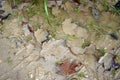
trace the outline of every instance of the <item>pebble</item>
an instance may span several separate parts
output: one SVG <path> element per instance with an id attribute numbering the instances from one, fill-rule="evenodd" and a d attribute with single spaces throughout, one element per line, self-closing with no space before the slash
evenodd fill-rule
<path id="1" fill-rule="evenodd" d="M 39 43 L 43 43 L 48 40 L 48 35 L 49 35 L 47 30 L 39 29 L 36 31 L 35 32 L 35 36 L 37 40 Z"/>
<path id="2" fill-rule="evenodd" d="M 94 19 L 98 20 L 99 19 L 100 11 L 98 9 L 94 8 L 92 8 L 92 14 L 94 18 Z"/>
<path id="3" fill-rule="evenodd" d="M 110 35 L 113 39 L 118 40 L 119 38 L 117 33 L 115 32 L 111 33 Z"/>

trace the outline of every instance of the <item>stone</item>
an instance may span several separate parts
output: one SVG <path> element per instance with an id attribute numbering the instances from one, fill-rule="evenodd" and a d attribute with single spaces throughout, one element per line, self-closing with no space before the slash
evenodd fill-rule
<path id="1" fill-rule="evenodd" d="M 92 8 L 92 14 L 95 20 L 98 20 L 100 15 L 100 11 L 98 9 L 94 8 Z"/>
<path id="2" fill-rule="evenodd" d="M 73 21 L 70 19 L 64 19 L 66 20 L 62 23 L 62 27 L 65 34 L 70 35 L 75 35 L 81 38 L 86 39 L 87 39 L 88 35 L 87 30 L 84 28 L 78 26 L 74 23 L 70 23 Z"/>
<path id="3" fill-rule="evenodd" d="M 106 51 L 107 52 L 108 52 L 118 44 L 117 41 L 117 40 L 110 39 L 112 38 L 108 35 L 107 35 L 105 36 L 104 36 L 100 38 L 95 41 L 94 40 L 94 44 L 95 44 L 97 49 L 105 49 Z M 103 41 L 104 41 L 104 42 L 103 43 Z"/>
<path id="4" fill-rule="evenodd" d="M 31 35 L 29 34 L 31 33 L 30 30 L 28 29 L 28 25 L 30 24 L 26 24 L 22 26 L 22 30 L 25 36 Z"/>
<path id="5" fill-rule="evenodd" d="M 104 68 L 106 69 L 110 68 L 111 61 L 113 57 L 113 55 L 109 53 L 106 53 L 104 56 L 99 59 L 98 63 L 103 64 L 104 64 Z"/>
<path id="6" fill-rule="evenodd" d="M 70 35 L 75 35 L 75 31 L 77 27 L 77 25 L 73 23 L 71 23 L 71 19 L 64 19 L 66 20 L 62 23 L 62 27 L 65 34 Z"/>
<path id="7" fill-rule="evenodd" d="M 87 39 L 88 37 L 88 33 L 86 29 L 81 27 L 78 27 L 76 30 L 76 36 L 81 37 L 79 38 Z"/>
<path id="8" fill-rule="evenodd" d="M 48 33 L 47 31 L 42 29 L 38 29 L 38 30 L 34 32 L 36 33 L 34 33 L 36 38 L 39 43 L 43 43 L 42 42 L 47 39 Z"/>

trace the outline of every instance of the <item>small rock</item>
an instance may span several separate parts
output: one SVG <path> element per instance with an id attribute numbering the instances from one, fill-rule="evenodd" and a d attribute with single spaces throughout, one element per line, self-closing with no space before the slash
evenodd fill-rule
<path id="1" fill-rule="evenodd" d="M 76 34 L 79 38 L 80 37 L 84 39 L 87 39 L 88 37 L 88 35 L 87 30 L 81 27 L 78 27 L 76 30 Z"/>
<path id="2" fill-rule="evenodd" d="M 62 27 L 65 34 L 70 35 L 75 35 L 75 30 L 77 27 L 77 25 L 73 23 L 71 23 L 71 19 L 67 19 L 62 23 Z"/>
<path id="3" fill-rule="evenodd" d="M 10 13 L 1 15 L 0 16 L 1 21 L 8 19 L 8 17 L 12 14 Z"/>
<path id="4" fill-rule="evenodd" d="M 104 65 L 105 70 L 110 68 L 111 60 L 112 62 L 113 55 L 109 53 L 107 53 L 102 57 L 100 58 L 98 62 L 101 64 L 105 64 Z"/>
<path id="5" fill-rule="evenodd" d="M 35 32 L 35 36 L 38 42 L 41 43 L 45 40 L 47 39 L 48 34 L 47 30 L 39 29 L 36 31 Z"/>
<path id="6" fill-rule="evenodd" d="M 95 20 L 98 20 L 100 15 L 100 11 L 98 9 L 94 8 L 92 8 L 92 14 Z"/>
<path id="7" fill-rule="evenodd" d="M 119 38 L 117 33 L 115 32 L 111 33 L 110 35 L 113 39 L 118 40 Z"/>
<path id="8" fill-rule="evenodd" d="M 30 24 L 26 24 L 22 26 L 22 30 L 25 36 L 31 35 L 29 34 L 32 32 L 29 31 L 28 26 Z"/>

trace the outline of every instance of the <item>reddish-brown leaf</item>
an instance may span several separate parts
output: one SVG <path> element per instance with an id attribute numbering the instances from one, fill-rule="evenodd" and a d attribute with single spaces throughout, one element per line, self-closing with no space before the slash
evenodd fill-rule
<path id="1" fill-rule="evenodd" d="M 79 63 L 78 64 L 74 61 L 70 63 L 70 61 L 68 60 L 64 60 L 62 64 L 59 65 L 61 72 L 67 75 L 74 74 L 72 73 L 78 72 L 74 69 L 77 67 L 81 66 L 83 64 Z"/>

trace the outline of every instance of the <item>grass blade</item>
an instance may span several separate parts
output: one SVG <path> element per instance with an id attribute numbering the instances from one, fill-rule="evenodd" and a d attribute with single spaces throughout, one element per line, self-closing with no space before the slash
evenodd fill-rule
<path id="1" fill-rule="evenodd" d="M 44 0 L 44 6 L 46 17 L 48 24 L 51 25 L 50 22 L 50 20 L 48 10 L 47 4 L 47 0 Z"/>

